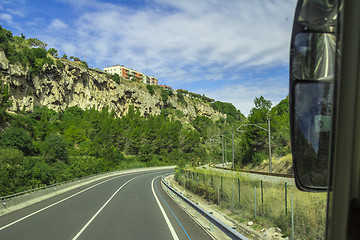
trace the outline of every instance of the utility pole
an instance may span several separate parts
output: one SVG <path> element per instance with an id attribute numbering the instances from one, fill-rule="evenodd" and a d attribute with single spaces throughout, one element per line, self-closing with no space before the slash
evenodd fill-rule
<path id="1" fill-rule="evenodd" d="M 224 147 L 225 151 L 225 161 L 227 164 L 227 140 L 225 137 L 225 149 Z"/>
<path id="2" fill-rule="evenodd" d="M 232 130 L 232 169 L 236 168 L 234 166 L 234 133 Z"/>
<path id="3" fill-rule="evenodd" d="M 269 172 L 272 173 L 272 166 L 271 151 L 271 138 L 270 123 L 270 117 L 267 117 L 268 123 L 268 139 L 269 145 L 268 143 L 269 147 Z"/>
<path id="4" fill-rule="evenodd" d="M 222 155 L 223 165 L 223 169 L 224 167 L 224 140 L 223 136 L 221 136 L 222 142 Z"/>
<path id="5" fill-rule="evenodd" d="M 215 135 L 211 137 L 210 136 L 210 141 L 214 140 L 213 137 L 221 137 L 222 151 L 223 169 L 224 167 L 224 157 L 226 153 L 224 147 L 224 138 L 225 140 L 225 145 L 226 143 L 226 138 L 230 140 L 232 140 L 232 166 L 233 164 L 232 168 L 234 168 L 234 134 L 232 131 L 232 138 L 227 137 L 223 135 Z M 216 140 L 216 141 L 220 143 L 220 141 Z M 226 144 L 225 147 L 226 149 Z"/>

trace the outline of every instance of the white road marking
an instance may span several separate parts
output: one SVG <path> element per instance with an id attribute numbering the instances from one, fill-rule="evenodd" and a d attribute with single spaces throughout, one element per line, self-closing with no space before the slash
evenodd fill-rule
<path id="1" fill-rule="evenodd" d="M 54 206 L 71 198 L 88 190 L 106 182 L 122 176 L 124 176 L 125 175 L 121 175 L 119 176 L 105 180 L 106 181 L 101 182 L 83 190 L 70 196 L 52 204 L 48 206 L 34 212 L 17 220 L 6 225 L 0 228 L 0 231 L 8 227 L 26 219 L 49 208 Z"/>
<path id="2" fill-rule="evenodd" d="M 114 192 L 114 193 L 108 200 L 95 214 L 85 225 L 76 235 L 72 240 L 75 240 L 79 238 L 79 237 L 86 229 L 96 217 L 106 206 L 120 190 L 126 185 L 130 182 L 137 178 L 141 177 L 139 176 L 138 176 L 131 179 L 125 183 L 119 188 Z"/>
<path id="3" fill-rule="evenodd" d="M 179 240 L 179 239 L 172 225 L 163 208 L 158 198 L 155 193 L 153 185 L 154 185 L 154 180 L 156 179 L 155 177 L 152 181 L 151 186 L 153 194 L 163 215 L 166 222 L 172 235 L 174 240 Z"/>

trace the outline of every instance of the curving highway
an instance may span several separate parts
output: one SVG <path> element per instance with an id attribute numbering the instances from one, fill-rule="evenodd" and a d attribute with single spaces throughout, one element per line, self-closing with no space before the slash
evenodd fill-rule
<path id="1" fill-rule="evenodd" d="M 138 173 L 134 173 L 108 178 L 79 188 L 0 217 L 0 240 L 11 239 L 62 240 L 67 239 L 71 240 L 82 239 L 90 240 L 109 239 L 152 239 L 156 240 L 197 239 L 213 239 L 184 212 L 162 189 L 159 176 L 170 170 L 157 170 Z"/>

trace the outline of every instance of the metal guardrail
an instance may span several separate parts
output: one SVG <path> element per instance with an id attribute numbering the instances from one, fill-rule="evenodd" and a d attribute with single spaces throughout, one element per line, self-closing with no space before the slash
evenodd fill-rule
<path id="1" fill-rule="evenodd" d="M 83 177 L 77 178 L 70 180 L 53 184 L 51 185 L 47 185 L 39 188 L 31 189 L 26 191 L 20 192 L 13 194 L 5 196 L 0 196 L 0 202 L 3 202 L 3 205 L 5 202 L 20 196 L 31 193 L 49 189 L 54 188 L 55 191 L 56 189 L 56 187 L 59 186 L 66 184 L 83 180 L 88 180 L 92 178 L 96 178 L 102 176 L 104 176 L 118 173 L 125 171 L 137 170 L 141 169 L 143 170 L 148 168 L 133 168 L 135 169 L 131 169 L 115 170 L 113 171 L 100 173 L 89 175 Z"/>
<path id="2" fill-rule="evenodd" d="M 248 239 L 238 232 L 222 222 L 211 214 L 197 205 L 197 204 L 193 202 L 170 186 L 165 180 L 162 176 L 162 181 L 166 187 L 167 187 L 184 201 L 208 220 L 222 231 L 231 238 L 233 239 L 240 240 L 248 240 Z"/>
<path id="3" fill-rule="evenodd" d="M 112 173 L 118 171 L 118 170 L 115 171 L 102 173 L 94 174 L 86 176 L 79 178 L 74 179 L 63 182 L 56 183 L 51 185 L 48 185 L 38 188 L 31 189 L 26 191 L 20 192 L 13 194 L 5 196 L 0 196 L 0 201 L 4 202 L 19 196 L 42 190 L 53 188 L 54 188 L 61 185 L 67 184 L 73 182 L 80 181 L 85 179 L 89 179 L 93 177 L 104 175 L 104 176 Z"/>

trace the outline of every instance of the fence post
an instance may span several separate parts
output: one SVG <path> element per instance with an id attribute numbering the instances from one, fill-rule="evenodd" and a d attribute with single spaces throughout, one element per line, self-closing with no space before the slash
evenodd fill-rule
<path id="1" fill-rule="evenodd" d="M 239 206 L 240 204 L 240 178 L 238 178 L 238 192 L 239 202 Z"/>
<path id="2" fill-rule="evenodd" d="M 287 215 L 287 182 L 285 182 L 285 215 Z"/>
<path id="3" fill-rule="evenodd" d="M 264 213 L 264 209 L 263 202 L 264 202 L 263 199 L 263 180 L 261 180 L 261 198 L 262 206 L 262 210 Z"/>
<path id="4" fill-rule="evenodd" d="M 223 191 L 223 176 L 221 176 L 221 194 Z"/>
<path id="5" fill-rule="evenodd" d="M 220 205 L 220 181 L 218 184 L 218 205 Z"/>
<path id="6" fill-rule="evenodd" d="M 294 240 L 294 216 L 293 201 L 293 194 L 291 194 L 291 213 L 292 227 L 292 240 Z"/>
<path id="7" fill-rule="evenodd" d="M 255 214 L 255 219 L 257 214 L 256 213 L 256 185 L 255 187 L 255 195 L 254 193 L 255 199 L 255 212 L 254 210 Z"/>
<path id="8" fill-rule="evenodd" d="M 232 188 L 232 210 L 234 213 L 234 183 L 233 181 Z"/>

